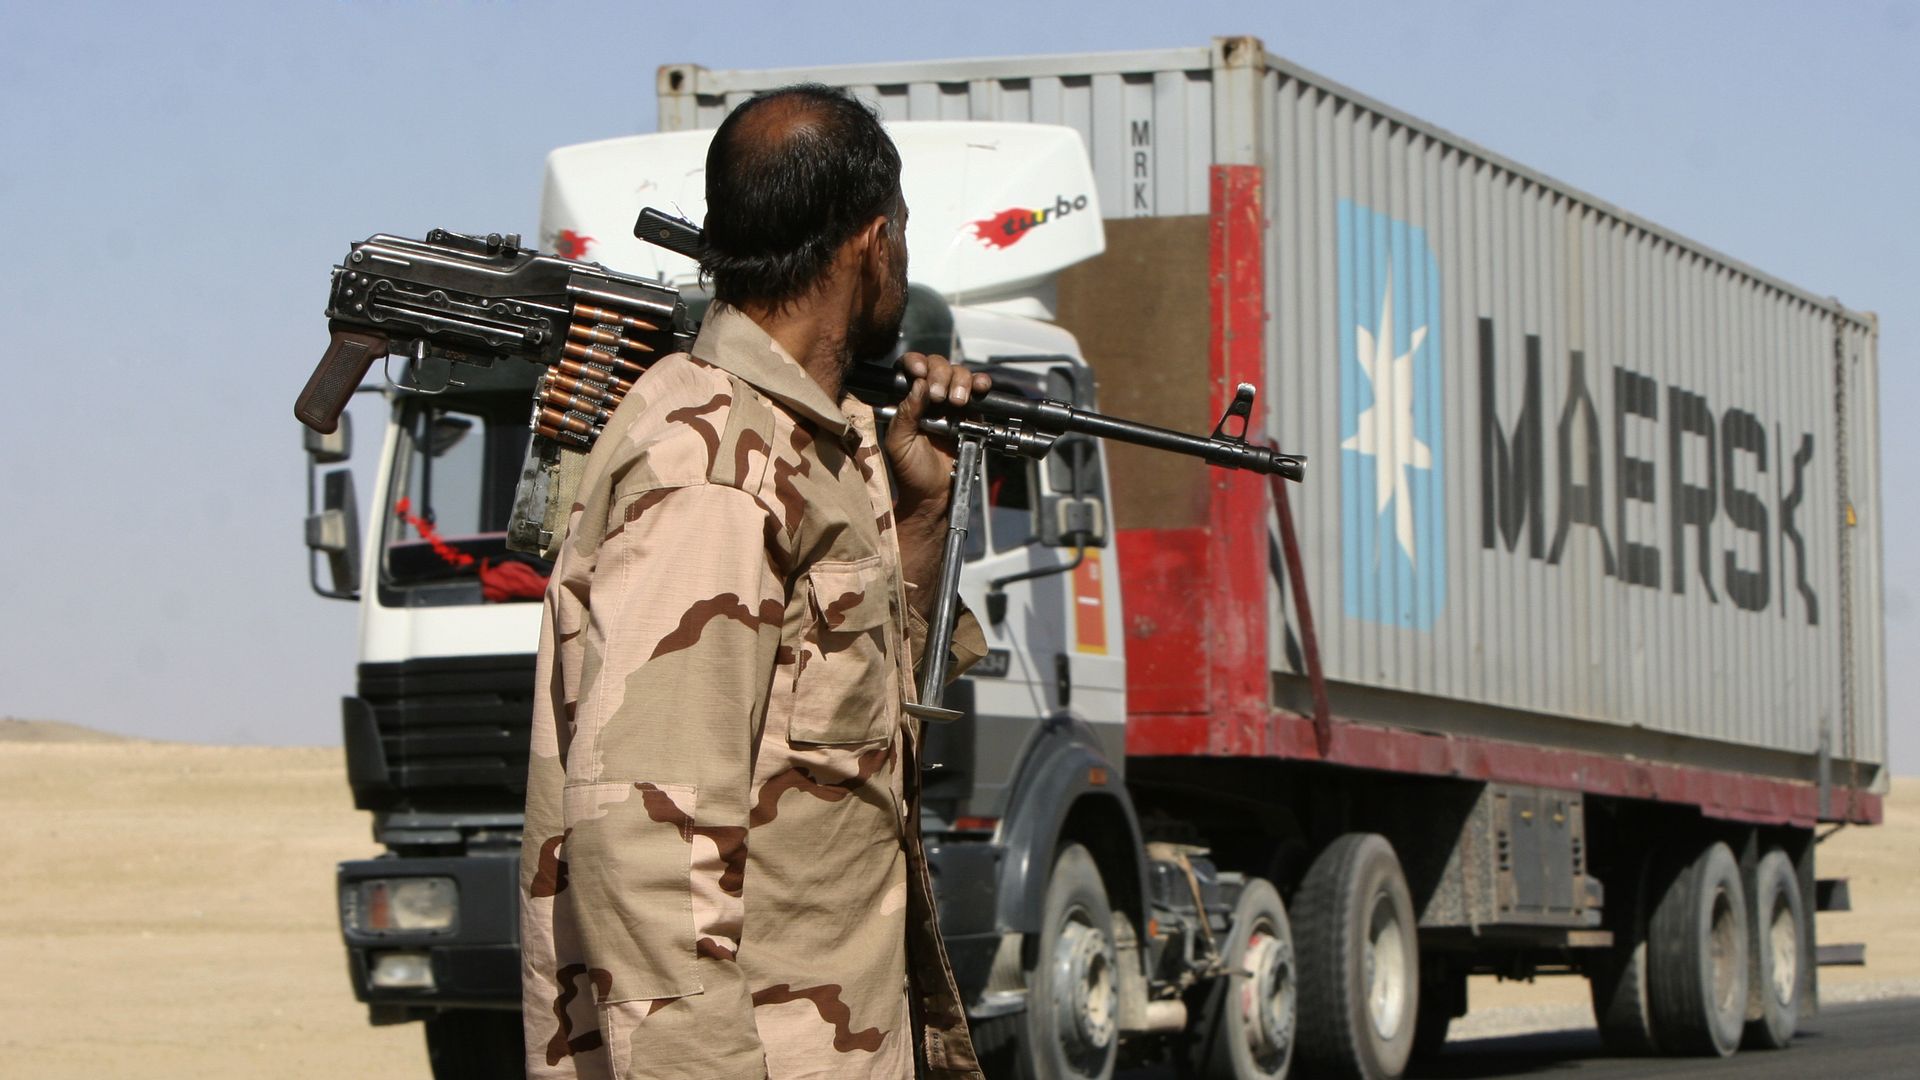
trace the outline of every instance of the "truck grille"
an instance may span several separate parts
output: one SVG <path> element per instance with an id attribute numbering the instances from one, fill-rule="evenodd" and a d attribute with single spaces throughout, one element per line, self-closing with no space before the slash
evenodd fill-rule
<path id="1" fill-rule="evenodd" d="M 343 710 L 349 777 L 360 809 L 387 810 L 416 804 L 420 795 L 433 794 L 435 806 L 517 806 L 524 800 L 535 658 L 527 654 L 433 659 L 359 665 L 359 697 L 343 699 Z"/>

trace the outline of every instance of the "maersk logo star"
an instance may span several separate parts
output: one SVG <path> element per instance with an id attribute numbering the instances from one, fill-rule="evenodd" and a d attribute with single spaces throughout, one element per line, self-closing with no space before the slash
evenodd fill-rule
<path id="1" fill-rule="evenodd" d="M 1346 199 L 1338 204 L 1339 286 L 1335 330 L 1339 347 L 1342 577 L 1345 613 L 1351 618 L 1429 631 L 1445 607 L 1447 579 L 1441 282 L 1439 266 L 1425 230 Z"/>
<path id="2" fill-rule="evenodd" d="M 1342 449 L 1355 450 L 1375 458 L 1375 513 L 1394 507 L 1395 537 L 1401 550 L 1417 565 L 1418 557 L 1413 515 L 1413 500 L 1407 477 L 1408 468 L 1431 470 L 1432 450 L 1415 435 L 1413 413 L 1413 359 L 1426 337 L 1427 326 L 1414 327 L 1407 351 L 1396 356 L 1393 351 L 1394 326 L 1392 273 L 1389 269 L 1376 334 L 1363 324 L 1354 328 L 1357 358 L 1370 384 L 1374 403 L 1358 416 L 1358 430 L 1342 443 Z"/>

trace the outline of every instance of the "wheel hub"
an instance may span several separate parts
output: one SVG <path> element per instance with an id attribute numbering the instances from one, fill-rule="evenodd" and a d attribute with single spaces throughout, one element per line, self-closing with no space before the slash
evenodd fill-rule
<path id="1" fill-rule="evenodd" d="M 1063 927 L 1054 950 L 1054 1009 L 1061 1038 L 1081 1052 L 1103 1053 L 1116 1036 L 1116 991 L 1112 961 L 1104 935 L 1086 923 L 1076 920 Z"/>
<path id="2" fill-rule="evenodd" d="M 1293 1040 L 1294 1010 L 1293 958 L 1287 942 L 1274 936 L 1263 927 L 1255 930 L 1250 936 L 1243 960 L 1238 1003 L 1243 1022 L 1242 1026 L 1248 1046 L 1256 1060 L 1264 1064 L 1285 1058 Z"/>
<path id="3" fill-rule="evenodd" d="M 1384 892 L 1376 897 L 1369 920 L 1363 960 L 1363 975 L 1370 1021 L 1382 1039 L 1391 1039 L 1399 1032 L 1407 1010 L 1409 973 L 1403 936 L 1406 931 L 1401 926 L 1390 895 Z"/>
<path id="4" fill-rule="evenodd" d="M 1777 1002 L 1784 1006 L 1792 1003 L 1797 985 L 1799 952 L 1797 928 L 1791 907 L 1783 902 L 1778 905 L 1769 929 L 1769 944 L 1772 954 L 1772 990 Z"/>

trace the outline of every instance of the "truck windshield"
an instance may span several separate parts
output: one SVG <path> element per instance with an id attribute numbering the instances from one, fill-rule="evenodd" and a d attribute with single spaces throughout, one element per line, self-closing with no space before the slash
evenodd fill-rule
<path id="1" fill-rule="evenodd" d="M 409 399 L 398 412 L 399 438 L 383 511 L 381 585 L 382 601 L 397 607 L 539 600 L 550 565 L 532 556 L 507 551 L 505 538 L 514 492 L 530 438 L 525 394 L 456 397 L 450 395 Z"/>

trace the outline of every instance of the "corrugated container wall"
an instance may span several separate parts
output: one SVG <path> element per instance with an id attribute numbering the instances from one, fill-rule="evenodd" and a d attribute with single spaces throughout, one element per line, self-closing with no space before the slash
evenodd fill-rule
<path id="1" fill-rule="evenodd" d="M 1083 134 L 1109 218 L 1206 215 L 1211 164 L 1259 165 L 1266 171 L 1268 425 L 1279 444 L 1311 456 L 1312 474 L 1294 504 L 1336 707 L 1369 720 L 1638 754 L 1810 779 L 1820 752 L 1872 771 L 1886 758 L 1874 320 L 1804 292 L 1267 54 L 1255 39 L 1224 38 L 1205 49 L 752 72 L 672 67 L 660 72 L 661 129 L 710 127 L 754 91 L 803 79 L 848 86 L 891 120 L 973 119 L 1067 124 Z M 1283 692 L 1290 668 L 1278 633 L 1268 636 Z"/>

